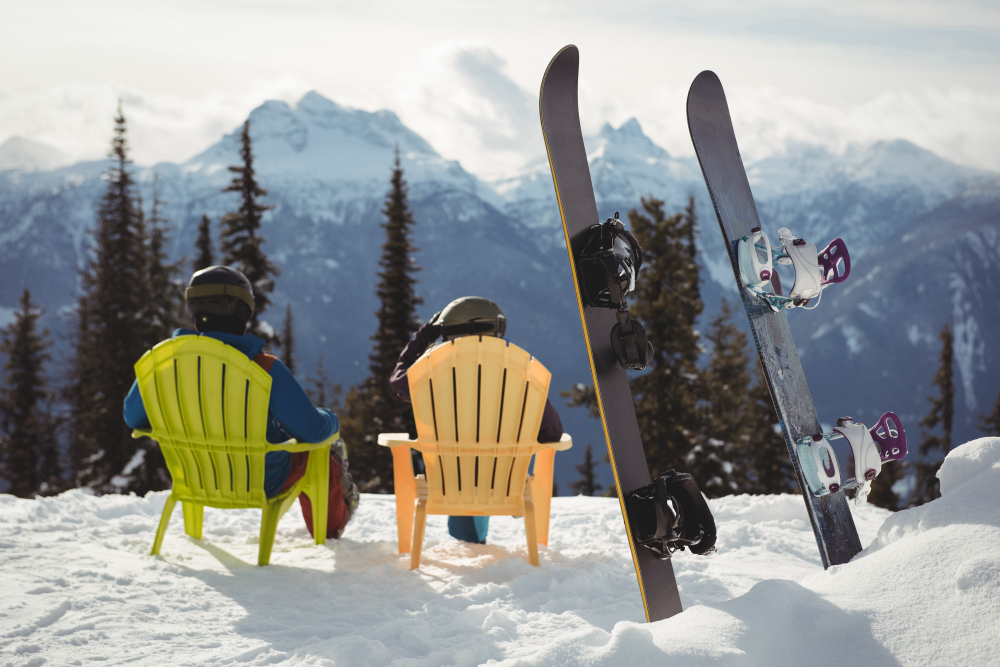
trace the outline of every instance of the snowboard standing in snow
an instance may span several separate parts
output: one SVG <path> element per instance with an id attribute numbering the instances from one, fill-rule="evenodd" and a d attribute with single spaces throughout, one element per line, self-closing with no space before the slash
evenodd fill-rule
<path id="1" fill-rule="evenodd" d="M 669 556 L 672 551 L 686 546 L 696 554 L 714 551 L 715 525 L 708 507 L 690 475 L 668 471 L 651 483 L 625 367 L 643 368 L 652 354 L 641 325 L 629 317 L 625 296 L 634 286 L 635 276 L 641 263 L 641 250 L 616 217 L 600 224 L 579 118 L 578 101 L 579 52 L 575 46 L 566 46 L 552 59 L 543 79 L 539 98 L 542 129 L 565 233 L 600 412 L 609 450 L 609 455 L 647 618 L 651 622 L 671 616 L 683 610 Z"/>
<path id="2" fill-rule="evenodd" d="M 770 392 L 806 504 L 824 567 L 847 562 L 862 549 L 844 492 L 834 492 L 818 497 L 810 492 L 797 451 L 799 441 L 822 432 L 784 311 L 774 308 L 767 301 L 748 289 L 741 275 L 739 252 L 740 240 L 760 233 L 760 222 L 736 140 L 724 92 L 720 80 L 713 72 L 704 71 L 692 82 L 687 101 L 687 111 L 690 133 L 734 269 L 741 297 Z"/>

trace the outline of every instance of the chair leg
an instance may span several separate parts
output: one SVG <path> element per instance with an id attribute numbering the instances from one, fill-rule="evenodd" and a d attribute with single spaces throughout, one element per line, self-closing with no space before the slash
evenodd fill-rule
<path id="1" fill-rule="evenodd" d="M 151 551 L 151 555 L 159 555 L 163 540 L 173 511 L 177 502 L 177 498 L 172 492 L 166 502 L 162 513 L 158 528 Z"/>
<path id="2" fill-rule="evenodd" d="M 531 500 L 526 500 L 524 509 L 525 513 L 524 516 L 526 531 L 529 561 L 532 566 L 539 566 L 538 543 L 537 538 L 535 516 L 535 509 Z"/>
<path id="3" fill-rule="evenodd" d="M 186 534 L 195 539 L 202 539 L 203 518 L 204 506 L 186 501 L 182 501 L 182 506 L 184 517 Z"/>
<path id="4" fill-rule="evenodd" d="M 426 522 L 427 503 L 426 499 L 420 499 L 416 506 L 414 521 L 410 570 L 419 569 Z"/>
<path id="5" fill-rule="evenodd" d="M 398 541 L 400 554 L 411 552 L 411 536 L 413 532 L 414 504 L 417 495 L 410 447 L 398 446 L 392 448 L 394 476 L 394 488 L 396 504 Z"/>
<path id="6" fill-rule="evenodd" d="M 316 544 L 325 544 L 327 528 L 329 506 L 330 466 L 330 447 L 325 447 L 310 452 L 307 467 L 308 482 L 305 491 L 311 502 L 313 523 L 313 535 Z"/>
<path id="7" fill-rule="evenodd" d="M 271 554 L 274 544 L 277 526 L 281 516 L 281 510 L 280 505 L 272 505 L 269 503 L 263 506 L 260 533 L 258 561 L 258 566 L 265 566 L 269 564 Z"/>
<path id="8" fill-rule="evenodd" d="M 538 543 L 544 545 L 548 544 L 553 479 L 554 459 L 556 451 L 551 448 L 535 454 L 534 474 L 531 485 L 532 496 L 535 509 L 535 515 Z"/>

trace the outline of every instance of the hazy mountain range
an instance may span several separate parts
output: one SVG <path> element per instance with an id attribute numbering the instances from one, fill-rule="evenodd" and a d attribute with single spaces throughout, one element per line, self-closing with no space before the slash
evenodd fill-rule
<path id="1" fill-rule="evenodd" d="M 282 269 L 267 320 L 280 327 L 286 304 L 291 303 L 296 324 L 300 379 L 310 375 L 321 352 L 329 375 L 346 387 L 365 377 L 375 318 L 374 288 L 382 235 L 380 210 L 388 188 L 394 148 L 399 145 L 414 214 L 422 316 L 427 317 L 458 296 L 475 293 L 498 301 L 509 316 L 508 338 L 536 354 L 553 372 L 552 397 L 575 382 L 589 381 L 589 371 L 548 164 L 540 160 L 503 179 L 486 183 L 440 155 L 389 111 L 367 112 L 344 107 L 311 92 L 294 105 L 268 101 L 250 114 L 258 177 L 275 209 L 264 220 L 265 249 Z M 956 332 L 956 442 L 973 437 L 975 416 L 991 407 L 1000 387 L 1000 231 L 1000 175 L 954 164 L 904 140 L 853 146 L 839 154 L 805 144 L 747 166 L 763 224 L 773 237 L 782 225 L 822 246 L 835 235 L 845 238 L 855 264 L 849 282 L 828 289 L 818 310 L 788 314 L 822 422 L 830 424 L 843 413 L 871 423 L 884 409 L 898 411 L 915 445 L 940 350 L 937 334 L 946 321 Z M 57 365 L 68 348 L 67 317 L 73 307 L 106 161 L 86 162 L 58 168 L 59 150 L 22 139 L 0 145 L 0 323 L 6 323 L 25 285 L 48 311 L 44 323 L 57 334 Z M 735 298 L 733 275 L 695 157 L 673 157 L 647 138 L 635 119 L 616 128 L 606 125 L 586 143 L 601 217 L 636 207 L 641 196 L 653 194 L 678 211 L 692 194 L 698 203 L 706 317 L 716 310 L 723 293 Z M 151 178 L 158 173 L 165 212 L 173 227 L 171 253 L 176 258 L 192 254 L 198 219 L 206 213 L 215 221 L 235 205 L 234 195 L 220 193 L 231 177 L 226 166 L 238 163 L 236 130 L 188 161 L 134 169 L 147 205 Z M 561 487 L 576 477 L 571 467 L 587 443 L 602 447 L 601 428 L 581 412 L 563 408 L 561 413 L 578 446 L 556 465 Z"/>

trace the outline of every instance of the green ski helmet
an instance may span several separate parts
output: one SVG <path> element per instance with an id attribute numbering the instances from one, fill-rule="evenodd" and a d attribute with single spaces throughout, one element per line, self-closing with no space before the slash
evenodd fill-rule
<path id="1" fill-rule="evenodd" d="M 506 330 L 506 316 L 498 305 L 493 301 L 477 296 L 467 296 L 451 301 L 431 322 L 440 326 L 442 338 L 447 340 L 466 335 L 487 335 L 503 338 Z"/>
<path id="2" fill-rule="evenodd" d="M 194 320 L 196 329 L 200 332 L 213 331 L 242 335 L 246 333 L 247 326 L 255 308 L 255 303 L 252 285 L 243 273 L 228 266 L 212 266 L 198 271 L 193 274 L 185 291 L 187 310 Z"/>

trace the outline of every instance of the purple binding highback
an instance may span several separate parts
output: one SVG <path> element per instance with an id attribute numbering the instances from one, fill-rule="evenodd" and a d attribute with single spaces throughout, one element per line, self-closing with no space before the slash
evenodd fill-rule
<path id="1" fill-rule="evenodd" d="M 904 459 L 907 454 L 907 445 L 905 433 L 901 421 L 895 413 L 887 412 L 882 415 L 877 423 L 869 431 L 880 451 L 880 456 L 883 463 L 889 461 L 898 461 Z"/>
<path id="2" fill-rule="evenodd" d="M 818 261 L 823 270 L 823 284 L 833 284 L 840 283 L 847 279 L 850 274 L 851 264 L 850 257 L 846 245 L 842 239 L 838 237 L 829 243 L 818 255 Z M 843 274 L 838 274 L 837 264 L 841 258 L 843 261 Z"/>

